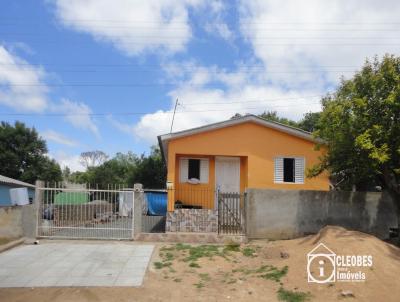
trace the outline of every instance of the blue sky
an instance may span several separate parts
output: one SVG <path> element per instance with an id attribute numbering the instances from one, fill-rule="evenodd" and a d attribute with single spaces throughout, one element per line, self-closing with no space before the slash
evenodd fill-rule
<path id="1" fill-rule="evenodd" d="M 246 1 L 162 0 L 137 1 L 129 0 L 72 0 L 24 1 L 2 1 L 0 12 L 0 119 L 11 122 L 18 120 L 35 127 L 48 143 L 49 155 L 74 170 L 81 169 L 78 160 L 80 152 L 97 149 L 102 150 L 111 156 L 118 152 L 132 151 L 138 154 L 148 151 L 150 146 L 156 143 L 156 136 L 169 131 L 174 103 L 178 97 L 179 103 L 173 130 L 180 130 L 226 119 L 236 113 L 259 113 L 265 110 L 276 110 L 282 116 L 298 119 L 306 112 L 319 110 L 319 99 L 328 92 L 334 90 L 341 76 L 350 77 L 355 70 L 359 69 L 366 57 L 388 53 L 398 54 L 400 49 L 398 16 L 400 12 L 400 5 L 395 1 L 363 1 L 362 8 L 359 1 L 300 1 L 250 0 Z"/>

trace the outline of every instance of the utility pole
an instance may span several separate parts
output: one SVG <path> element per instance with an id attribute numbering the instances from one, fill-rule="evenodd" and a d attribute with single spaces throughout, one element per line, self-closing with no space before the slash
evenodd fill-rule
<path id="1" fill-rule="evenodd" d="M 177 106 L 178 104 L 178 99 L 177 97 L 175 104 L 173 115 L 171 124 L 170 133 L 172 133 L 173 126 L 174 120 L 175 115 Z"/>

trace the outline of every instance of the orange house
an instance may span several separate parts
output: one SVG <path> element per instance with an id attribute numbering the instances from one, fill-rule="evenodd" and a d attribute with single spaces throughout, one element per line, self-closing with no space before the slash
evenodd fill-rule
<path id="1" fill-rule="evenodd" d="M 307 169 L 317 163 L 322 152 L 315 149 L 316 141 L 309 132 L 266 120 L 253 115 L 247 115 L 242 117 L 179 132 L 162 135 L 158 137 L 159 142 L 168 170 L 167 178 L 168 198 L 168 211 L 173 211 L 177 203 L 207 209 L 216 209 L 216 191 L 225 192 L 243 192 L 248 188 L 291 189 L 302 190 L 329 190 L 329 177 L 326 173 L 313 178 L 308 178 L 304 175 Z"/>

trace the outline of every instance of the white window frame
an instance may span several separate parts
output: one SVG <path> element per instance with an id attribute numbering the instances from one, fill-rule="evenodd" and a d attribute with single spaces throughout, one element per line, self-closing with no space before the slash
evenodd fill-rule
<path id="1" fill-rule="evenodd" d="M 182 161 L 185 160 L 189 161 L 190 160 L 200 160 L 200 175 L 199 184 L 208 184 L 209 182 L 209 171 L 210 163 L 209 158 L 199 157 L 181 157 L 179 160 L 179 182 L 182 183 L 186 183 L 193 184 L 189 181 L 188 176 L 188 170 L 186 172 L 184 176 L 184 178 L 182 174 Z M 203 165 L 206 161 L 207 165 L 206 168 L 203 167 Z M 207 169 L 206 170 L 206 173 L 202 173 L 203 169 Z M 187 164 L 187 170 L 189 167 Z"/>
<path id="2" fill-rule="evenodd" d="M 295 185 L 304 184 L 305 182 L 305 178 L 306 158 L 303 156 L 276 156 L 278 157 L 274 157 L 274 162 L 273 160 L 274 168 L 274 183 L 277 184 L 290 184 Z M 284 177 L 283 172 L 284 174 L 283 165 L 283 159 L 286 158 L 290 158 L 295 160 L 294 165 L 294 170 L 295 168 L 294 175 L 294 182 L 285 182 L 283 181 Z M 296 166 L 298 160 L 302 160 L 303 164 L 303 169 L 302 178 L 299 180 L 297 180 L 296 173 L 297 175 Z M 278 179 L 277 172 L 277 168 L 276 163 L 277 165 L 277 160 L 282 160 L 282 174 L 281 181 L 276 179 Z"/>

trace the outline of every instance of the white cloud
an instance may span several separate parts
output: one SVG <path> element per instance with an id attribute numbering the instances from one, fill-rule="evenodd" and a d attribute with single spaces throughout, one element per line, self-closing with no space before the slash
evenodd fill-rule
<path id="1" fill-rule="evenodd" d="M 206 16 L 212 21 L 207 21 L 205 25 L 205 29 L 208 33 L 212 34 L 216 34 L 220 36 L 224 39 L 231 42 L 234 37 L 234 33 L 224 21 L 224 16 L 226 12 L 227 8 L 228 2 L 224 2 L 220 0 L 214 0 L 212 1 L 208 1 L 207 12 Z"/>
<path id="2" fill-rule="evenodd" d="M 111 43 L 120 50 L 129 55 L 136 55 L 146 51 L 164 50 L 170 53 L 182 51 L 192 36 L 192 33 L 189 22 L 188 11 L 190 7 L 195 7 L 201 4 L 204 0 L 115 0 L 111 1 L 107 0 L 55 0 L 55 8 L 57 17 L 65 26 L 81 32 L 90 34 L 97 40 Z"/>
<path id="3" fill-rule="evenodd" d="M 177 96 L 180 104 L 175 117 L 173 131 L 178 131 L 231 118 L 236 113 L 258 113 L 270 110 L 278 111 L 279 115 L 298 120 L 304 112 L 320 110 L 319 98 L 323 91 L 310 90 L 300 91 L 288 91 L 275 86 L 265 85 L 256 73 L 227 72 L 214 66 L 207 68 L 189 63 L 181 65 L 181 72 L 178 76 L 174 71 L 178 68 L 173 64 L 166 65 L 167 74 L 171 77 L 178 78 L 177 88 L 169 92 L 170 100 L 170 109 L 165 111 L 160 110 L 154 113 L 144 115 L 134 127 L 134 132 L 136 136 L 151 143 L 155 143 L 157 135 L 169 133 L 172 120 L 173 108 Z M 214 85 L 218 84 L 221 88 L 212 88 L 209 84 Z"/>
<path id="4" fill-rule="evenodd" d="M 78 142 L 74 140 L 69 138 L 58 132 L 53 130 L 47 130 L 43 132 L 42 131 L 41 135 L 44 139 L 55 142 L 56 143 L 72 147 L 77 146 L 80 144 Z"/>
<path id="5" fill-rule="evenodd" d="M 256 57 L 262 60 L 265 66 L 267 79 L 278 85 L 289 85 L 291 89 L 298 89 L 328 85 L 337 82 L 341 74 L 351 77 L 351 72 L 359 68 L 367 57 L 382 55 L 387 52 L 399 54 L 400 50 L 398 35 L 398 18 L 400 10 L 400 2 L 394 0 L 384 1 L 366 0 L 361 2 L 357 0 L 342 0 L 326 1 L 314 0 L 304 1 L 290 0 L 286 1 L 272 0 L 242 0 L 240 7 L 240 13 L 241 31 L 252 47 Z"/>
<path id="6" fill-rule="evenodd" d="M 35 67 L 8 51 L 2 46 L 0 44 L 0 104 L 10 107 L 20 112 L 43 112 L 48 106 L 47 94 L 48 88 L 43 83 L 45 73 L 43 69 Z"/>
<path id="7" fill-rule="evenodd" d="M 61 168 L 69 167 L 72 172 L 79 171 L 85 171 L 85 169 L 80 163 L 80 155 L 75 155 L 67 154 L 66 152 L 62 151 L 57 151 L 57 152 L 50 154 L 49 153 L 49 157 L 54 159 L 60 164 Z"/>
<path id="8" fill-rule="evenodd" d="M 365 59 L 389 53 L 400 54 L 400 42 L 398 36 L 398 15 L 400 11 L 400 2 L 392 0 L 383 3 L 372 0 L 363 1 L 349 0 L 322 1 L 318 0 L 301 1 L 293 0 L 286 1 L 270 0 L 244 0 L 239 2 L 240 31 L 252 49 L 254 55 L 237 65 L 236 70 L 228 72 L 215 66 L 208 67 L 200 66 L 192 62 L 175 64 L 170 63 L 163 66 L 167 74 L 176 84 L 176 88 L 169 92 L 171 102 L 170 110 L 144 115 L 135 127 L 135 133 L 140 138 L 154 141 L 156 135 L 168 132 L 171 123 L 174 100 L 178 97 L 183 106 L 178 107 L 174 125 L 174 131 L 185 129 L 229 118 L 235 113 L 259 113 L 264 110 L 276 110 L 282 116 L 298 120 L 305 112 L 320 110 L 319 100 L 321 96 L 334 89 L 342 75 L 350 78 L 356 69 L 360 69 Z M 221 12 L 222 6 L 216 5 L 215 12 Z"/>
<path id="9" fill-rule="evenodd" d="M 108 122 L 109 121 L 111 125 L 120 131 L 131 135 L 133 136 L 134 134 L 134 125 L 132 125 L 125 123 L 121 122 L 117 120 L 111 115 L 110 115 L 108 116 L 107 117 Z"/>
<path id="10" fill-rule="evenodd" d="M 52 110 L 59 113 L 66 114 L 64 118 L 69 123 L 76 128 L 90 131 L 98 137 L 100 137 L 99 131 L 97 126 L 91 115 L 92 111 L 90 107 L 84 103 L 80 102 L 76 102 L 66 99 L 62 99 L 60 103 L 54 104 Z"/>

